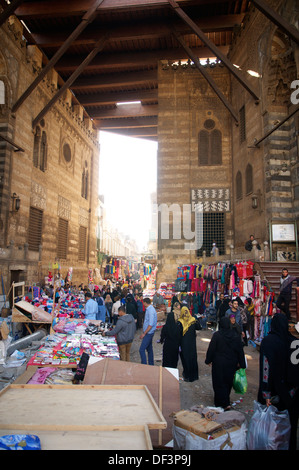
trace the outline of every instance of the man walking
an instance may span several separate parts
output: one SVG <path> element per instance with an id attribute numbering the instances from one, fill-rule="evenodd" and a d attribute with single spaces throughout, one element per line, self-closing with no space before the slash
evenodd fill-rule
<path id="1" fill-rule="evenodd" d="M 130 351 L 136 330 L 136 326 L 134 317 L 130 314 L 127 314 L 124 306 L 120 306 L 118 310 L 118 318 L 115 327 L 110 331 L 103 333 L 102 332 L 103 336 L 116 336 L 117 343 L 119 348 L 120 356 L 120 360 L 130 362 Z"/>
<path id="2" fill-rule="evenodd" d="M 292 291 L 292 284 L 295 280 L 297 282 L 297 286 L 299 286 L 299 278 L 295 276 L 290 276 L 287 268 L 282 269 L 282 274 L 280 280 L 280 292 L 276 303 L 277 307 L 285 313 L 288 320 L 290 320 L 290 314 L 289 307 L 291 299 Z"/>
<path id="3" fill-rule="evenodd" d="M 143 332 L 140 337 L 142 341 L 139 351 L 141 359 L 141 364 L 147 364 L 146 350 L 148 354 L 148 365 L 154 365 L 154 359 L 152 343 L 153 337 L 156 329 L 157 321 L 157 314 L 155 308 L 151 304 L 151 300 L 148 298 L 144 298 L 144 305 L 146 309 L 145 312 L 145 316 L 143 326 Z"/>

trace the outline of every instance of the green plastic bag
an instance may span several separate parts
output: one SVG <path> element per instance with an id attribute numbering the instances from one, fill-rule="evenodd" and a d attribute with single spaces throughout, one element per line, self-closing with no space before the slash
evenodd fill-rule
<path id="1" fill-rule="evenodd" d="M 241 394 L 245 394 L 247 391 L 247 383 L 246 370 L 244 369 L 238 369 L 235 374 L 233 382 L 233 388 L 235 392 Z"/>

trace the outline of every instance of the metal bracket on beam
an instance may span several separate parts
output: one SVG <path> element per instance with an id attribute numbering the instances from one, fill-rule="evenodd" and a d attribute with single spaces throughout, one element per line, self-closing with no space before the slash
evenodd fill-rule
<path id="1" fill-rule="evenodd" d="M 59 90 L 50 101 L 38 115 L 33 121 L 32 124 L 33 130 L 39 122 L 58 100 L 61 95 L 68 89 L 85 68 L 104 47 L 108 36 L 106 35 L 96 43 L 95 47 L 88 55 L 85 59 Z"/>
<path id="2" fill-rule="evenodd" d="M 201 65 L 199 60 L 185 42 L 180 34 L 174 30 L 172 30 L 172 33 L 177 40 L 182 46 L 199 71 L 207 81 L 224 105 L 228 110 L 237 124 L 238 124 L 238 116 L 229 102 L 218 87 L 214 80 L 202 65 Z"/>
<path id="3" fill-rule="evenodd" d="M 0 136 L 0 140 L 6 141 L 8 143 L 15 148 L 14 152 L 25 152 L 25 150 L 16 144 L 10 139 L 5 136 L 4 137 L 1 133 Z"/>
<path id="4" fill-rule="evenodd" d="M 221 60 L 234 76 L 241 84 L 251 95 L 255 100 L 256 104 L 259 104 L 259 98 L 249 83 L 243 78 L 239 72 L 227 58 L 218 48 L 203 32 L 186 14 L 179 6 L 174 0 L 168 0 L 168 2 L 181 19 L 186 23 L 201 40 L 215 55 L 219 60 Z"/>
<path id="5" fill-rule="evenodd" d="M 260 143 L 263 141 L 279 128 L 294 115 L 298 110 L 299 112 L 299 104 L 290 114 L 276 125 L 261 138 L 259 140 L 255 139 L 253 143 L 254 144 L 248 147 L 249 148 L 258 148 Z"/>
<path id="6" fill-rule="evenodd" d="M 285 33 L 293 40 L 299 45 L 299 31 L 292 25 L 287 22 L 282 16 L 278 14 L 262 0 L 252 0 L 252 2 L 256 8 L 260 11 L 269 19 L 275 24 Z"/>
<path id="7" fill-rule="evenodd" d="M 13 0 L 4 10 L 0 15 L 0 26 L 12 15 L 20 4 L 24 2 L 24 0 Z"/>
<path id="8" fill-rule="evenodd" d="M 32 83 L 16 102 L 12 108 L 12 112 L 15 113 L 27 98 L 42 80 L 49 71 L 58 61 L 69 47 L 88 25 L 92 22 L 96 15 L 96 11 L 99 6 L 104 0 L 98 0 L 85 14 L 82 19 L 80 23 L 70 35 L 63 44 L 49 61 L 36 78 Z"/>

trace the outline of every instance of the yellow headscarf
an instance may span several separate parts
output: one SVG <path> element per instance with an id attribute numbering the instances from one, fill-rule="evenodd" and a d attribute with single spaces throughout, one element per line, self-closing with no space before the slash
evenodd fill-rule
<path id="1" fill-rule="evenodd" d="M 178 321 L 182 324 L 183 328 L 183 336 L 186 333 L 191 325 L 196 322 L 196 319 L 193 317 L 192 316 L 188 308 L 186 307 L 182 307 L 180 317 Z"/>

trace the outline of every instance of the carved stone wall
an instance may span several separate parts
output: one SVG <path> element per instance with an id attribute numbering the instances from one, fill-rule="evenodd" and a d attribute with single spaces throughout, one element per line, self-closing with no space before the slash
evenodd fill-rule
<path id="1" fill-rule="evenodd" d="M 169 240 L 162 237 L 160 224 L 158 244 L 158 283 L 164 281 L 173 281 L 176 277 L 176 269 L 178 265 L 198 261 L 196 249 L 187 250 L 185 245 L 192 242 L 196 239 L 187 239 L 183 232 L 183 204 L 190 205 L 192 201 L 192 191 L 199 195 L 198 189 L 206 189 L 205 196 L 209 191 L 209 197 L 204 199 L 206 212 L 211 213 L 224 211 L 224 204 L 219 208 L 216 201 L 217 190 L 228 189 L 231 194 L 231 118 L 229 113 L 203 77 L 193 64 L 170 64 L 161 62 L 159 66 L 159 105 L 158 136 L 159 140 L 158 159 L 157 202 L 159 208 L 164 203 L 169 209 L 173 205 L 177 205 L 181 215 L 180 220 L 170 212 L 169 225 Z M 207 70 L 223 93 L 229 100 L 230 90 L 230 78 L 227 70 L 218 64 L 208 65 Z M 212 148 L 215 141 L 212 132 L 216 131 L 219 138 L 218 146 L 214 151 L 215 161 L 200 161 L 200 136 L 201 131 L 205 132 Z M 230 206 L 225 215 L 225 242 L 224 251 L 229 252 L 232 233 L 232 211 Z M 190 230 L 195 231 L 195 219 L 193 211 Z M 203 150 L 203 159 L 208 158 L 208 154 Z M 182 235 L 173 236 L 173 230 Z M 221 201 L 218 198 L 218 204 L 223 203 L 223 195 Z"/>
<path id="2" fill-rule="evenodd" d="M 25 152 L 18 152 L 8 143 L 0 141 L 0 247 L 0 263 L 7 287 L 11 281 L 11 271 L 20 271 L 20 278 L 30 281 L 42 281 L 57 258 L 58 234 L 58 220 L 62 219 L 68 222 L 68 245 L 66 258 L 58 260 L 61 266 L 61 275 L 66 276 L 68 268 L 73 267 L 73 283 L 88 283 L 88 270 L 97 267 L 96 246 L 96 212 L 98 200 L 99 147 L 97 132 L 93 130 L 91 123 L 83 120 L 82 108 L 72 101 L 72 95 L 67 92 L 45 116 L 39 124 L 39 134 L 32 127 L 33 120 L 57 91 L 57 74 L 52 70 L 25 101 L 14 115 L 11 112 L 12 106 L 33 81 L 41 67 L 41 52 L 34 46 L 27 46 L 22 37 L 22 27 L 20 23 L 9 19 L 0 30 L 1 45 L 0 58 L 0 80 L 4 84 L 5 94 L 5 103 L 0 104 L 0 132 L 22 148 Z M 28 251 L 29 219 L 32 208 L 42 212 L 42 227 L 41 246 L 39 251 Z M 78 261 L 79 247 L 79 226 L 87 227 L 87 242 L 86 260 Z M 43 163 L 34 159 L 35 145 L 39 135 L 44 137 Z M 12 197 L 14 192 L 21 200 L 19 212 L 12 211 Z M 82 192 L 82 173 L 89 175 L 85 183 L 86 191 Z M 20 259 L 21 263 L 16 264 L 15 259 Z"/>

